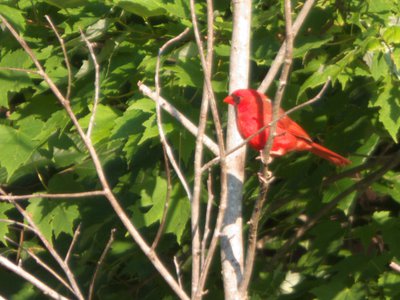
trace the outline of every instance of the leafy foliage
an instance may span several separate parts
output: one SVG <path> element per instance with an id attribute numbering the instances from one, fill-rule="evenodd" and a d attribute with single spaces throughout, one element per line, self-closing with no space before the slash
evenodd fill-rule
<path id="1" fill-rule="evenodd" d="M 335 176 L 341 171 L 311 155 L 293 154 L 275 160 L 272 167 L 277 179 L 272 186 L 260 233 L 259 252 L 250 290 L 253 299 L 394 299 L 400 296 L 400 276 L 388 267 L 391 262 L 400 262 L 399 232 L 400 170 L 395 166 L 368 186 L 340 196 L 362 179 L 368 177 L 399 153 L 400 79 L 400 4 L 398 0 L 372 1 L 328 1 L 317 1 L 296 40 L 292 74 L 282 106 L 289 108 L 314 96 L 330 76 L 333 84 L 319 102 L 292 115 L 313 137 L 328 147 L 351 158 L 353 164 L 348 169 L 365 164 L 357 173 L 342 178 Z M 94 89 L 94 69 L 85 43 L 80 39 L 80 28 L 93 43 L 101 68 L 101 97 L 94 126 L 93 141 L 114 192 L 147 241 L 153 241 L 162 217 L 167 191 L 165 168 L 155 117 L 155 104 L 137 90 L 138 80 L 153 87 L 157 51 L 167 40 L 191 26 L 188 0 L 109 0 L 37 1 L 2 1 L 0 12 L 26 40 L 50 76 L 65 94 L 68 87 L 68 72 L 59 42 L 43 17 L 49 14 L 65 42 L 72 70 L 71 105 L 83 128 L 87 128 L 93 107 Z M 9 69 L 35 70 L 33 63 L 7 30 L 1 28 L 0 45 L 0 183 L 3 190 L 13 194 L 82 192 L 101 188 L 94 167 L 84 146 L 66 113 L 38 74 Z M 127 234 L 109 204 L 101 197 L 61 200 L 32 198 L 22 203 L 39 227 L 60 253 L 66 254 L 78 224 L 82 226 L 73 254 L 71 265 L 83 290 L 87 290 L 98 260 L 105 246 L 112 228 L 117 228 L 116 238 L 96 281 L 96 299 L 118 298 L 171 299 L 174 294 Z M 198 122 L 203 76 L 194 39 L 191 35 L 164 55 L 161 76 L 163 96 L 193 121 Z M 175 255 L 181 265 L 185 289 L 190 289 L 190 204 L 177 178 L 173 176 L 166 227 L 157 251 L 169 269 L 174 271 L 172 260 Z M 267 72 L 283 40 L 284 33 L 281 2 L 254 0 L 251 87 L 256 88 Z M 227 93 L 232 15 L 229 1 L 215 1 L 215 17 L 216 42 L 213 84 L 219 100 Z M 25 268 L 65 295 L 70 293 L 44 271 L 39 270 L 33 259 L 23 251 L 22 256 L 10 240 L 18 242 L 23 231 L 21 227 L 6 223 L 4 219 L 22 221 L 21 217 L 10 203 L 0 202 L 0 238 L 3 255 L 12 260 L 21 259 Z M 194 138 L 177 122 L 164 113 L 164 129 L 173 146 L 181 168 L 192 184 Z M 9 298 L 36 298 L 41 293 L 23 280 L 0 268 L 0 281 L 9 283 L 0 287 L 0 293 Z M 248 219 L 258 192 L 257 172 L 259 163 L 250 151 L 244 195 L 244 218 Z M 339 196 L 338 203 L 321 217 L 309 232 L 283 253 L 283 245 L 293 238 L 298 228 Z M 31 250 L 53 267 L 55 263 L 35 236 L 28 232 L 24 236 L 23 247 Z M 221 297 L 220 272 L 215 270 L 208 282 L 209 299 Z M 196 8 L 201 25 L 206 24 L 205 3 L 198 1 Z M 213 173 L 214 187 L 218 189 L 218 173 L 216 169 Z M 295 2 L 296 14 L 304 2 Z M 226 107 L 220 103 L 221 114 L 225 114 Z M 213 138 L 211 125 L 206 133 Z M 213 157 L 206 151 L 206 160 Z"/>

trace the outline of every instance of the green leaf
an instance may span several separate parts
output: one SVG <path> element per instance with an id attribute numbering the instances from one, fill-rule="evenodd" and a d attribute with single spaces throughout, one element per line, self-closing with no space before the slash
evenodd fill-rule
<path id="1" fill-rule="evenodd" d="M 50 243 L 53 243 L 53 235 L 56 238 L 63 232 L 71 236 L 73 235 L 73 225 L 75 221 L 79 216 L 78 205 L 69 203 L 45 199 L 31 199 L 29 204 L 26 209 L 33 219 L 43 234 Z"/>
<path id="2" fill-rule="evenodd" d="M 107 138 L 110 136 L 112 128 L 114 127 L 115 123 L 114 124 L 115 119 L 119 116 L 118 112 L 110 107 L 100 104 L 97 107 L 95 119 L 93 127 L 92 138 L 93 143 L 95 144 L 102 140 Z M 84 129 L 87 129 L 90 119 L 92 115 L 88 114 L 83 118 L 79 120 L 80 123 Z"/>
<path id="3" fill-rule="evenodd" d="M 127 111 L 132 110 L 137 110 L 153 114 L 155 113 L 155 102 L 152 100 L 148 98 L 145 98 L 134 101 L 128 108 Z"/>
<path id="4" fill-rule="evenodd" d="M 150 209 L 144 214 L 138 210 L 137 204 L 135 207 L 133 221 L 139 227 L 148 226 L 153 224 L 158 221 L 160 221 L 164 210 L 164 204 L 166 199 L 167 183 L 165 179 L 157 176 L 154 188 L 150 197 L 147 189 L 141 190 L 140 194 L 141 198 L 139 203 L 140 207 L 146 207 L 152 205 Z M 135 211 L 140 214 L 139 215 L 135 214 Z"/>
<path id="5" fill-rule="evenodd" d="M 36 136 L 41 135 L 43 128 L 44 130 L 45 123 L 39 119 L 34 116 L 27 116 L 29 117 L 23 119 L 18 123 L 19 125 L 19 131 L 27 136 L 31 137 L 32 140 L 36 140 Z"/>
<path id="6" fill-rule="evenodd" d="M 145 130 L 138 144 L 139 145 L 143 144 L 145 142 L 150 139 L 152 139 L 159 136 L 159 133 L 156 121 L 156 116 L 152 115 L 149 119 L 142 124 L 145 128 Z M 169 132 L 173 131 L 173 126 L 170 124 L 163 124 L 164 133 L 167 135 Z"/>
<path id="7" fill-rule="evenodd" d="M 384 175 L 383 182 L 375 182 L 372 186 L 373 190 L 385 196 L 385 195 L 389 195 L 394 200 L 399 203 L 400 203 L 400 174 L 395 172 L 389 171 L 388 173 Z"/>
<path id="8" fill-rule="evenodd" d="M 377 81 L 382 78 L 385 78 L 389 72 L 389 67 L 386 60 L 385 59 L 384 55 L 378 52 L 369 52 L 366 57 L 364 58 L 369 57 L 369 66 L 372 77 Z"/>
<path id="9" fill-rule="evenodd" d="M 0 11 L 3 16 L 11 23 L 13 27 L 19 31 L 25 31 L 26 23 L 25 24 L 25 19 L 23 15 L 21 10 L 13 8 L 13 7 L 5 5 L 0 4 Z"/>
<path id="10" fill-rule="evenodd" d="M 176 85 L 184 87 L 189 86 L 194 87 L 198 87 L 202 86 L 203 82 L 203 74 L 201 70 L 198 66 L 198 61 L 189 60 L 173 66 L 166 66 L 165 69 L 170 70 L 175 73 L 177 80 Z"/>
<path id="11" fill-rule="evenodd" d="M 33 142 L 30 137 L 19 131 L 7 126 L 0 125 L 0 144 L 1 148 L 0 155 L 0 165 L 6 168 L 9 179 L 15 171 L 22 165 L 28 161 L 34 151 L 36 147 L 36 143 Z"/>
<path id="12" fill-rule="evenodd" d="M 324 196 L 322 202 L 324 203 L 328 203 L 341 193 L 350 187 L 354 184 L 354 180 L 347 178 L 343 179 L 335 182 L 334 184 L 330 185 L 324 193 Z M 354 192 L 349 195 L 348 195 L 339 202 L 338 207 L 344 211 L 347 214 L 349 210 L 353 204 L 354 197 L 358 193 Z"/>
<path id="13" fill-rule="evenodd" d="M 394 85 L 390 79 L 375 97 L 370 100 L 370 106 L 379 108 L 379 120 L 395 142 L 397 143 L 398 139 L 397 135 L 399 131 L 400 125 L 399 119 L 400 113 L 400 92 L 399 87 Z"/>
<path id="14" fill-rule="evenodd" d="M 345 285 L 341 282 L 337 281 L 333 281 L 326 284 L 318 286 L 318 287 L 312 289 L 311 292 L 313 294 L 320 300 L 339 300 L 335 297 L 338 295 L 343 291 L 347 289 Z"/>
<path id="15" fill-rule="evenodd" d="M 400 27 L 396 26 L 392 26 L 392 27 L 387 28 L 383 34 L 383 37 L 386 42 L 390 44 L 391 43 L 400 43 Z"/>
<path id="16" fill-rule="evenodd" d="M 170 15 L 177 17 L 181 19 L 188 19 L 190 18 L 190 14 L 189 5 L 187 1 L 183 0 L 176 0 L 172 3 L 167 3 L 166 5 L 164 4 L 165 9 L 167 10 Z"/>
<path id="17" fill-rule="evenodd" d="M 181 244 L 182 240 L 182 236 L 186 228 L 186 225 L 190 217 L 191 211 L 191 206 L 188 199 L 184 197 L 180 198 L 172 197 L 170 201 L 169 208 L 165 230 L 166 233 L 173 233 L 176 237 L 179 244 Z"/>
<path id="18" fill-rule="evenodd" d="M 41 0 L 49 4 L 57 7 L 63 9 L 76 7 L 85 5 L 87 2 L 86 0 Z"/>
<path id="19" fill-rule="evenodd" d="M 24 72 L 19 71 L 3 70 L 0 69 L 0 107 L 2 106 L 7 108 L 9 107 L 8 100 L 8 92 L 18 92 L 25 88 L 32 86 L 32 82 L 28 74 Z M 29 58 L 26 53 L 22 50 L 16 50 L 16 51 L 8 53 L 3 56 L 0 61 L 0 67 L 18 68 L 25 69 L 29 68 L 32 64 Z"/>
<path id="20" fill-rule="evenodd" d="M 113 0 L 112 2 L 116 5 L 128 11 L 144 18 L 164 15 L 166 14 L 166 10 L 164 7 L 165 4 L 158 0 Z"/>
<path id="21" fill-rule="evenodd" d="M 382 288 L 383 288 L 384 294 L 387 298 L 388 299 L 395 299 L 399 297 L 400 295 L 400 288 L 399 290 L 400 282 L 400 276 L 397 274 L 390 271 L 386 272 L 385 272 L 379 277 L 378 281 L 378 285 Z"/>
<path id="22" fill-rule="evenodd" d="M 400 230 L 400 219 L 390 217 L 388 210 L 383 212 L 375 212 L 373 215 L 373 220 L 377 229 L 382 233 L 383 239 L 388 247 L 391 254 L 396 257 L 400 257 L 400 245 L 398 242 L 398 234 L 397 234 Z"/>
<path id="23" fill-rule="evenodd" d="M 305 56 L 310 50 L 318 48 L 331 41 L 332 41 L 333 37 L 334 36 L 328 36 L 324 37 L 318 36 L 311 36 L 301 39 L 297 44 L 296 42 L 295 47 L 293 53 L 293 57 L 296 58 Z"/>
<path id="24" fill-rule="evenodd" d="M 6 213 L 14 208 L 14 205 L 11 204 L 6 202 L 0 202 L 0 219 L 3 219 L 8 220 L 9 218 L 6 214 Z M 11 224 L 4 222 L 0 222 L 0 241 L 5 244 L 6 244 L 6 239 L 4 238 L 8 235 L 9 231 L 9 225 Z"/>
<path id="25" fill-rule="evenodd" d="M 80 214 L 77 205 L 68 205 L 64 203 L 59 205 L 52 211 L 53 219 L 52 225 L 55 238 L 56 238 L 63 232 L 73 237 L 73 229 L 74 221 L 79 218 Z"/>

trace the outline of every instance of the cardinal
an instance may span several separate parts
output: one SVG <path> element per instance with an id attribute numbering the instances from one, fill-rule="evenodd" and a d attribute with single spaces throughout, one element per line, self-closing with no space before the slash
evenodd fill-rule
<path id="1" fill-rule="evenodd" d="M 327 160 L 336 165 L 343 166 L 351 163 L 351 161 L 340 155 L 314 142 L 301 126 L 286 115 L 281 108 L 278 115 L 282 117 L 278 121 L 275 136 L 270 154 L 274 157 L 282 156 L 289 152 L 296 151 L 308 151 Z M 238 130 L 243 139 L 247 139 L 262 128 L 270 123 L 272 119 L 272 108 L 271 101 L 264 95 L 255 90 L 249 89 L 241 89 L 234 92 L 223 100 L 224 102 L 233 105 L 235 109 Z M 264 130 L 249 140 L 248 143 L 253 149 L 261 151 L 265 147 L 270 131 L 269 125 Z"/>

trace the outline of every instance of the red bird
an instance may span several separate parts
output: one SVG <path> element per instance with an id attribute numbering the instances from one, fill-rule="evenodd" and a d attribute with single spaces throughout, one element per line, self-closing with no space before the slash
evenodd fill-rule
<path id="1" fill-rule="evenodd" d="M 271 122 L 272 116 L 272 110 L 271 101 L 264 95 L 255 90 L 247 89 L 241 89 L 236 91 L 224 99 L 225 102 L 234 106 L 236 113 L 236 117 L 238 129 L 243 139 L 246 139 Z M 287 116 L 283 116 L 277 123 L 276 133 L 271 150 L 271 156 L 280 156 L 284 155 L 288 152 L 295 151 L 308 151 L 325 159 L 336 165 L 343 166 L 351 163 L 351 161 L 332 151 L 312 141 L 311 137 L 297 123 Z M 249 140 L 249 145 L 256 150 L 263 150 L 269 135 L 269 126 L 266 129 Z M 280 108 L 279 115 L 283 115 L 284 111 Z"/>

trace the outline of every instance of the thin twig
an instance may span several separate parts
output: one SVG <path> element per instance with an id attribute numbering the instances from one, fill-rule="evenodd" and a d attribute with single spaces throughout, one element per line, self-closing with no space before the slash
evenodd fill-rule
<path id="1" fill-rule="evenodd" d="M 211 72 L 213 64 L 214 32 L 214 12 L 212 0 L 207 0 L 207 43 L 206 64 L 210 72 L 204 76 L 210 76 L 209 78 L 205 78 L 203 84 L 203 92 L 198 125 L 198 132 L 196 138 L 194 164 L 194 176 L 193 199 L 191 209 L 191 223 L 192 245 L 192 279 L 191 283 L 192 287 L 192 295 L 195 295 L 200 278 L 200 271 L 204 262 L 205 252 L 205 247 L 201 249 L 201 234 L 200 230 L 201 210 L 200 203 L 202 180 L 203 171 L 202 170 L 204 147 L 203 140 L 205 133 L 209 108 L 209 94 L 207 91 L 207 87 L 206 80 L 211 80 Z"/>
<path id="2" fill-rule="evenodd" d="M 91 136 L 92 132 L 95 122 L 96 115 L 98 103 L 99 103 L 100 89 L 100 68 L 95 54 L 92 45 L 88 39 L 86 37 L 82 30 L 80 30 L 81 36 L 82 38 L 85 42 L 89 50 L 89 52 L 93 62 L 95 70 L 95 83 L 94 81 L 95 88 L 95 92 L 93 105 L 92 112 L 89 122 L 87 130 L 86 135 L 89 139 Z"/>
<path id="3" fill-rule="evenodd" d="M 35 262 L 46 270 L 51 274 L 61 283 L 73 293 L 75 293 L 74 292 L 71 286 L 55 271 L 48 265 L 44 262 L 33 252 L 28 248 L 26 248 L 22 246 L 21 249 L 28 253 L 28 255 L 32 257 L 35 261 Z M 20 247 L 20 245 L 11 239 L 7 237 L 5 237 L 7 241 L 19 247 Z"/>
<path id="4" fill-rule="evenodd" d="M 181 273 L 180 269 L 180 265 L 178 261 L 177 256 L 173 256 L 175 257 L 173 259 L 176 271 L 177 279 L 180 286 L 182 287 Z"/>
<path id="5" fill-rule="evenodd" d="M 163 146 L 164 163 L 165 165 L 167 181 L 167 188 L 164 205 L 163 213 L 161 219 L 160 225 L 158 229 L 155 237 L 153 242 L 151 246 L 151 249 L 155 250 L 159 242 L 164 231 L 164 230 L 166 223 L 168 210 L 171 191 L 172 187 L 171 176 L 171 171 L 170 171 L 168 159 L 166 151 Z"/>
<path id="6" fill-rule="evenodd" d="M 98 155 L 92 143 L 91 139 L 87 137 L 79 123 L 77 118 L 72 109 L 69 102 L 62 94 L 58 88 L 45 71 L 33 52 L 26 42 L 15 30 L 4 17 L 0 13 L 0 19 L 19 43 L 25 51 L 31 58 L 42 77 L 49 86 L 53 93 L 64 107 L 66 111 L 77 131 L 80 137 L 84 143 L 90 155 L 99 179 L 104 191 L 104 195 L 108 200 L 117 215 L 127 230 L 146 256 L 174 291 L 181 299 L 188 300 L 188 296 L 161 261 L 154 251 L 152 250 L 137 230 L 113 193 L 106 178 L 103 168 Z"/>
<path id="7" fill-rule="evenodd" d="M 0 70 L 4 70 L 13 71 L 21 72 L 31 74 L 35 74 L 40 76 L 39 72 L 38 72 L 34 70 L 25 69 L 21 68 L 5 67 L 0 67 Z"/>
<path id="8" fill-rule="evenodd" d="M 79 299 L 84 299 L 77 282 L 75 279 L 74 275 L 68 265 L 64 263 L 64 261 L 51 244 L 46 238 L 40 230 L 36 224 L 30 216 L 16 201 L 10 200 L 10 201 L 17 209 L 24 218 L 35 231 L 35 233 L 39 238 L 49 252 L 57 262 L 66 275 L 73 290 L 75 296 Z"/>
<path id="9" fill-rule="evenodd" d="M 398 273 L 400 273 L 400 265 L 397 263 L 393 261 L 391 262 L 390 262 L 389 266 L 390 268 Z"/>
<path id="10" fill-rule="evenodd" d="M 284 61 L 286 49 L 286 40 L 281 46 L 266 76 L 263 80 L 261 84 L 258 89 L 258 91 L 265 94 L 268 90 L 270 86 L 277 74 L 281 66 Z M 293 25 L 292 30 L 293 39 L 295 38 L 309 13 L 315 2 L 315 0 L 306 0 Z"/>
<path id="11" fill-rule="evenodd" d="M 20 227 L 31 230 L 33 232 L 35 232 L 35 229 L 28 225 L 24 223 L 9 219 L 0 219 L 0 222 L 7 223 L 20 226 Z"/>
<path id="12" fill-rule="evenodd" d="M 17 252 L 16 259 L 15 261 L 19 263 L 21 258 L 21 253 L 23 246 L 25 234 L 25 229 L 26 228 L 22 227 L 20 232 L 19 239 L 18 248 Z M 7 236 L 4 237 L 7 239 Z"/>
<path id="13" fill-rule="evenodd" d="M 39 193 L 35 194 L 19 195 L 0 195 L 0 201 L 7 201 L 11 200 L 15 201 L 22 200 L 39 198 L 52 199 L 82 198 L 89 197 L 104 196 L 106 192 L 102 191 L 88 191 L 90 192 L 68 193 L 53 194 Z"/>
<path id="14" fill-rule="evenodd" d="M 201 64 L 205 75 L 204 77 L 207 90 L 210 101 L 210 105 L 216 133 L 219 151 L 221 158 L 221 189 L 219 209 L 213 236 L 210 245 L 204 264 L 202 268 L 199 283 L 194 296 L 194 299 L 201 299 L 203 294 L 203 290 L 208 274 L 210 265 L 215 253 L 219 239 L 227 204 L 227 168 L 225 156 L 225 152 L 224 137 L 217 106 L 215 96 L 213 92 L 211 81 L 211 71 L 208 67 L 201 38 L 195 10 L 195 0 L 190 0 L 190 8 L 192 23 L 193 23 L 194 33 L 200 57 Z"/>
<path id="15" fill-rule="evenodd" d="M 67 300 L 69 299 L 54 290 L 28 272 L 26 271 L 21 267 L 13 263 L 4 257 L 0 255 L 0 264 L 21 277 L 25 279 L 42 291 L 44 294 L 54 299 L 61 300 Z"/>
<path id="16" fill-rule="evenodd" d="M 45 15 L 46 20 L 47 20 L 56 36 L 57 36 L 59 43 L 63 52 L 65 64 L 67 69 L 68 79 L 67 92 L 65 98 L 69 100 L 70 98 L 72 82 L 72 72 L 71 67 L 67 53 L 67 52 L 64 41 L 61 37 L 57 29 L 48 15 Z"/>
<path id="17" fill-rule="evenodd" d="M 167 100 L 162 97 L 157 97 L 156 93 L 147 86 L 141 82 L 138 82 L 138 86 L 140 91 L 145 95 L 154 101 L 159 102 L 160 106 L 179 122 L 183 126 L 191 133 L 196 137 L 198 133 L 198 129 L 196 125 L 192 122 L 184 115 L 180 112 L 171 104 Z M 203 142 L 212 153 L 219 156 L 219 151 L 218 146 L 212 139 L 205 135 L 203 136 Z"/>
<path id="18" fill-rule="evenodd" d="M 210 224 L 212 209 L 212 205 L 214 200 L 214 196 L 213 192 L 212 183 L 211 170 L 209 170 L 209 174 L 207 182 L 208 198 L 206 212 L 206 216 L 204 228 L 204 232 L 201 244 L 201 265 L 205 264 L 204 263 L 206 251 L 207 243 L 209 237 L 210 231 Z"/>
<path id="19" fill-rule="evenodd" d="M 242 297 L 246 297 L 251 276 L 253 269 L 256 252 L 256 248 L 258 227 L 263 206 L 267 198 L 267 194 L 271 183 L 274 179 L 269 174 L 268 164 L 275 134 L 277 126 L 277 121 L 270 126 L 270 133 L 262 154 L 265 162 L 263 169 L 261 184 L 261 192 L 255 204 L 251 218 L 249 222 L 249 233 L 245 264 L 243 276 L 243 280 L 240 285 L 240 290 Z M 285 0 L 284 3 L 285 25 L 286 33 L 286 47 L 284 64 L 280 78 L 277 92 L 274 99 L 273 108 L 272 120 L 277 120 L 279 117 L 280 104 L 282 100 L 289 76 L 292 62 L 293 50 L 293 35 L 291 13 L 291 0 Z"/>
<path id="20" fill-rule="evenodd" d="M 161 56 L 163 52 L 171 45 L 184 38 L 189 32 L 189 27 L 182 32 L 182 33 L 166 42 L 159 50 L 156 67 L 155 84 L 156 82 L 156 95 L 157 99 L 156 103 L 157 123 L 158 128 L 161 142 L 170 162 L 178 176 L 183 186 L 190 201 L 192 200 L 192 195 L 189 186 L 185 177 L 180 169 L 178 164 L 175 159 L 171 148 L 167 140 L 162 126 L 162 122 L 161 107 L 159 103 L 160 95 L 159 72 L 161 64 Z"/>
<path id="21" fill-rule="evenodd" d="M 309 100 L 294 107 L 290 109 L 284 113 L 279 115 L 277 119 L 272 121 L 258 130 L 247 138 L 241 143 L 235 147 L 226 152 L 227 157 L 233 153 L 237 151 L 245 145 L 254 137 L 259 134 L 267 128 L 271 127 L 271 125 L 276 123 L 284 117 L 287 116 L 300 109 L 310 105 L 319 100 L 325 92 L 330 82 L 330 76 L 323 86 L 316 96 Z M 221 157 L 217 156 L 202 166 L 202 170 L 204 171 L 219 162 L 220 158 Z"/>
<path id="22" fill-rule="evenodd" d="M 68 264 L 70 257 L 72 253 L 72 251 L 76 243 L 78 236 L 80 235 L 81 223 L 80 223 L 74 233 L 73 238 L 71 242 L 68 250 L 64 260 L 65 264 Z"/>
<path id="23" fill-rule="evenodd" d="M 111 231 L 109 239 L 100 257 L 96 265 L 96 268 L 92 278 L 89 290 L 88 299 L 91 300 L 93 297 L 94 287 L 97 276 L 101 266 L 114 240 L 115 236 L 116 229 L 115 228 L 111 230 Z"/>
<path id="24" fill-rule="evenodd" d="M 175 43 L 181 40 L 191 31 L 187 27 L 182 33 L 175 37 L 167 41 L 159 50 L 157 58 L 156 69 L 155 74 L 156 96 L 157 96 L 156 107 L 157 125 L 159 132 L 161 142 L 164 155 L 165 170 L 167 179 L 167 190 L 164 205 L 163 213 L 159 227 L 155 238 L 152 244 L 151 249 L 155 249 L 157 246 L 165 227 L 168 210 L 171 191 L 172 187 L 171 178 L 171 173 L 169 163 L 170 162 L 178 176 L 185 190 L 187 195 L 190 202 L 192 197 L 190 189 L 186 179 L 178 165 L 172 151 L 171 147 L 168 142 L 163 128 L 162 121 L 162 117 L 159 98 L 161 93 L 160 78 L 159 74 L 161 66 L 161 56 L 164 51 L 170 46 Z"/>

